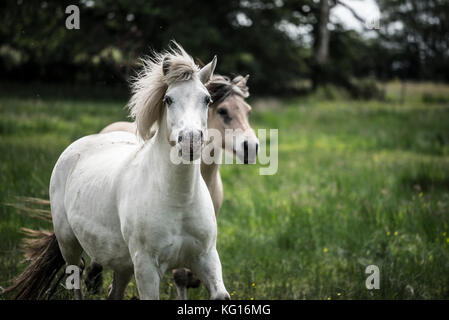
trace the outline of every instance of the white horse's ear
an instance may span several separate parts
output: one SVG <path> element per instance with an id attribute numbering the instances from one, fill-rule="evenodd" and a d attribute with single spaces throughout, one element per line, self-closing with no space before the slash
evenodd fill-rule
<path id="1" fill-rule="evenodd" d="M 213 60 L 205 66 L 199 71 L 199 77 L 200 81 L 204 84 L 210 80 L 212 76 L 216 66 L 217 61 L 217 57 L 215 55 L 213 59 Z"/>

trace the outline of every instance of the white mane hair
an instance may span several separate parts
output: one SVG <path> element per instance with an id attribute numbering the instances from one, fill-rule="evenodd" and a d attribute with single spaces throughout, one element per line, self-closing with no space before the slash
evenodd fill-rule
<path id="1" fill-rule="evenodd" d="M 132 95 L 127 106 L 130 112 L 130 116 L 135 122 L 137 126 L 137 131 L 143 140 L 147 140 L 152 137 L 151 128 L 155 123 L 159 124 L 163 114 L 163 98 L 168 87 L 172 84 L 178 81 L 185 81 L 189 80 L 199 71 L 199 67 L 195 64 L 193 58 L 176 42 L 172 41 L 172 46 L 166 51 L 159 53 L 153 52 L 150 56 L 140 59 L 143 66 L 141 71 L 134 77 L 131 80 Z"/>

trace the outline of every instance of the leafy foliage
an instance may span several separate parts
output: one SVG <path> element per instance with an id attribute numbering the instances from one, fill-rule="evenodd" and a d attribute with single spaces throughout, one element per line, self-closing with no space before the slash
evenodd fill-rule
<path id="1" fill-rule="evenodd" d="M 295 90 L 298 80 L 310 79 L 345 87 L 351 91 L 351 77 L 373 77 L 383 80 L 399 76 L 403 78 L 447 80 L 449 60 L 448 55 L 448 4 L 444 1 L 424 1 L 412 0 L 378 1 L 383 15 L 379 37 L 367 38 L 334 22 L 330 29 L 329 62 L 325 68 L 317 68 L 314 59 L 316 54 L 320 16 L 320 1 L 308 0 L 231 0 L 227 1 L 155 0 L 150 2 L 143 0 L 82 0 L 77 3 L 80 9 L 81 30 L 69 30 L 65 28 L 65 8 L 74 2 L 53 0 L 39 1 L 5 0 L 0 5 L 0 76 L 3 80 L 93 83 L 99 84 L 124 83 L 134 72 L 138 63 L 137 58 L 149 53 L 151 49 L 159 50 L 166 47 L 170 39 L 177 39 L 199 62 L 207 62 L 216 53 L 219 58 L 218 71 L 227 74 L 251 74 L 251 92 L 261 94 L 286 93 Z M 332 0 L 331 11 L 340 4 Z"/>

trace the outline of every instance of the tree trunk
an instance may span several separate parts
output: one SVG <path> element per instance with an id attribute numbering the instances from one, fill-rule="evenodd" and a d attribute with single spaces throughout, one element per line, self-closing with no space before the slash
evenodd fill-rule
<path id="1" fill-rule="evenodd" d="M 321 0 L 317 26 L 316 25 L 315 40 L 314 65 L 312 75 L 312 79 L 313 91 L 319 86 L 327 82 L 327 69 L 326 67 L 328 63 L 329 53 L 329 49 L 330 33 L 328 27 L 330 10 L 330 6 L 328 0 Z"/>
<path id="2" fill-rule="evenodd" d="M 328 27 L 329 20 L 330 8 L 328 0 L 320 0 L 320 11 L 318 25 L 318 35 L 316 51 L 316 57 L 315 55 L 316 62 L 319 66 L 323 66 L 327 64 L 328 60 L 329 53 L 329 49 L 330 33 Z"/>

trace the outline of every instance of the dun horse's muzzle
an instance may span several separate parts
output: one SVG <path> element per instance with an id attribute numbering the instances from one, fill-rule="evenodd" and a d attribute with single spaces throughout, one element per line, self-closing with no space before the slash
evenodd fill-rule
<path id="1" fill-rule="evenodd" d="M 258 142 L 254 142 L 250 143 L 246 139 L 243 143 L 243 160 L 244 164 L 246 164 L 250 163 L 250 158 L 251 160 L 252 158 L 251 163 L 255 161 L 255 159 L 258 153 L 259 146 Z"/>

